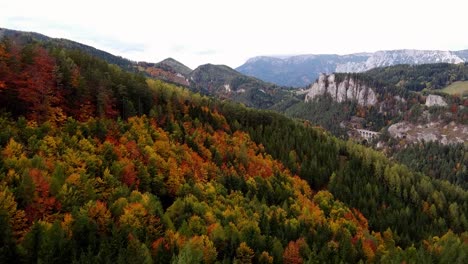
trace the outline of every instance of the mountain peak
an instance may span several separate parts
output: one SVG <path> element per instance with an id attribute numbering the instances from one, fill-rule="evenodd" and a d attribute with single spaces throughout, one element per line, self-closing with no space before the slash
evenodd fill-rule
<path id="1" fill-rule="evenodd" d="M 156 64 L 156 66 L 162 66 L 160 67 L 166 66 L 168 67 L 177 73 L 179 73 L 185 76 L 189 76 L 192 71 L 192 69 L 182 63 L 178 61 L 173 58 L 170 57 L 163 60 Z"/>
<path id="2" fill-rule="evenodd" d="M 225 65 L 218 65 L 207 63 L 209 64 L 204 64 L 199 66 L 191 72 L 190 76 L 191 80 L 206 82 L 218 82 L 223 83 L 229 82 L 233 79 L 237 77 L 242 75 L 242 74 L 231 68 Z"/>

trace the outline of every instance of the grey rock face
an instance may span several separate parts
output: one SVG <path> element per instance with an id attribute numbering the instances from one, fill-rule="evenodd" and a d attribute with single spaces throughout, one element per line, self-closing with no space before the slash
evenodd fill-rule
<path id="1" fill-rule="evenodd" d="M 387 129 L 391 137 L 400 139 L 404 139 L 408 142 L 414 143 L 423 141 L 427 142 L 432 141 L 438 141 L 443 144 L 448 144 L 463 143 L 468 140 L 468 126 L 460 124 L 451 123 L 446 125 L 438 122 L 430 122 L 423 125 L 417 125 L 407 122 L 403 121 L 392 125 Z"/>
<path id="2" fill-rule="evenodd" d="M 377 104 L 377 97 L 374 91 L 369 87 L 354 80 L 354 79 L 347 77 L 342 81 L 338 83 L 336 82 L 334 74 L 328 75 L 321 74 L 318 79 L 307 91 L 305 99 L 306 102 L 312 100 L 316 97 L 322 95 L 326 93 L 330 94 L 331 97 L 338 102 L 350 101 L 353 100 L 357 101 L 359 105 L 364 106 L 373 105 Z"/>
<path id="3" fill-rule="evenodd" d="M 437 95 L 428 95 L 426 99 L 425 105 L 429 107 L 434 106 L 447 106 L 447 104 L 443 98 L 441 96 Z"/>

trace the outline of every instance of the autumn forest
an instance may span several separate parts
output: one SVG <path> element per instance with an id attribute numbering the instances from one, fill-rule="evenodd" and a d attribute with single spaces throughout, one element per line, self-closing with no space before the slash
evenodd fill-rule
<path id="1" fill-rule="evenodd" d="M 344 141 L 306 121 L 294 120 L 273 112 L 252 109 L 239 104 L 203 96 L 181 87 L 131 72 L 77 49 L 71 49 L 49 42 L 23 41 L 5 38 L 0 44 L 0 263 L 359 263 L 466 263 L 468 259 L 468 192 L 459 186 L 415 172 L 380 153 L 350 141 Z"/>

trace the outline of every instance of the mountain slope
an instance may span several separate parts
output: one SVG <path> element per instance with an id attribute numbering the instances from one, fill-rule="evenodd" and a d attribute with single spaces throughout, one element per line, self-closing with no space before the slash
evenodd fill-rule
<path id="1" fill-rule="evenodd" d="M 454 52 L 457 56 L 461 58 L 466 62 L 468 61 L 468 50 L 463 50 L 459 51 L 456 51 Z"/>
<path id="2" fill-rule="evenodd" d="M 233 262 L 238 261 L 275 263 L 330 262 L 384 262 L 390 260 L 400 263 L 466 262 L 467 192 L 453 185 L 418 174 L 370 149 L 334 138 L 324 131 L 275 113 L 247 108 L 241 105 L 193 94 L 186 89 L 127 72 L 81 51 L 55 48 L 47 49 L 40 45 L 4 46 L 0 46 L 0 89 L 3 112 L 0 119 L 0 187 L 0 258 L 8 263 L 110 263 L 142 263 Z M 221 67 L 206 71 L 236 76 L 229 68 Z"/>
<path id="3" fill-rule="evenodd" d="M 139 72 L 144 72 L 148 76 L 154 79 L 157 79 L 183 86 L 188 87 L 190 84 L 188 79 L 192 70 L 183 64 L 171 58 L 168 58 L 158 63 L 138 62 L 136 67 Z"/>
<path id="4" fill-rule="evenodd" d="M 219 65 L 208 64 L 200 66 L 190 73 L 191 90 L 224 99 L 230 99 L 234 101 L 242 103 L 248 106 L 265 109 L 271 107 L 292 96 L 292 93 L 273 84 L 264 82 L 258 79 L 244 75 L 225 65 Z"/>
<path id="5" fill-rule="evenodd" d="M 260 108 L 269 108 L 278 103 L 289 100 L 292 94 L 276 86 L 251 77 L 246 76 L 226 66 L 208 64 L 200 66 L 194 71 L 182 63 L 172 58 L 168 58 L 158 63 L 144 62 L 134 62 L 92 47 L 68 40 L 51 38 L 37 33 L 12 30 L 0 28 L 0 39 L 7 38 L 15 42 L 22 44 L 30 44 L 36 42 L 42 43 L 57 48 L 76 49 L 96 57 L 104 60 L 108 63 L 117 65 L 129 72 L 143 73 L 145 76 L 171 83 L 188 87 L 194 91 L 224 99 L 231 99 L 235 101 L 243 103 L 249 106 Z"/>
<path id="6" fill-rule="evenodd" d="M 399 87 L 411 91 L 420 91 L 424 89 L 436 90 L 444 88 L 456 81 L 463 81 L 468 80 L 468 63 L 453 64 L 445 63 L 438 63 L 434 64 L 410 65 L 399 65 L 377 68 L 361 73 L 364 75 L 379 81 L 385 85 Z"/>
<path id="7" fill-rule="evenodd" d="M 56 47 L 70 49 L 76 49 L 101 59 L 108 63 L 117 65 L 127 71 L 132 72 L 141 72 L 150 77 L 181 85 L 188 86 L 188 82 L 186 79 L 191 70 L 186 66 L 179 62 L 171 58 L 169 58 L 158 63 L 139 62 L 135 62 L 86 45 L 70 40 L 59 38 L 52 38 L 38 33 L 13 30 L 2 28 L 0 28 L 0 40 L 7 38 L 20 44 L 30 44 L 36 42 L 46 43 L 46 45 Z M 183 75 L 178 77 L 178 73 Z"/>
<path id="8" fill-rule="evenodd" d="M 238 71 L 247 75 L 256 77 L 260 79 L 281 85 L 297 87 L 303 87 L 314 81 L 320 73 L 347 72 L 363 72 L 374 68 L 402 64 L 452 63 L 454 64 L 467 61 L 468 50 L 456 51 L 416 50 L 389 50 L 387 51 L 379 51 L 372 53 L 361 53 L 345 55 L 303 55 L 283 57 L 271 57 L 263 56 L 250 59 L 244 64 L 237 68 Z"/>
<path id="9" fill-rule="evenodd" d="M 42 42 L 46 42 L 50 45 L 53 45 L 69 49 L 78 49 L 96 57 L 102 59 L 111 64 L 115 64 L 127 70 L 132 70 L 134 62 L 124 58 L 109 53 L 84 44 L 79 43 L 74 41 L 60 38 L 52 38 L 38 33 L 32 32 L 27 32 L 0 28 L 0 41 L 4 38 L 8 38 L 23 44 L 30 43 L 36 41 Z"/>

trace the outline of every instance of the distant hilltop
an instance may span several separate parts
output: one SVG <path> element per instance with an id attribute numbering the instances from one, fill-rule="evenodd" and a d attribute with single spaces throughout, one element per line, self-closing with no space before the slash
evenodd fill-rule
<path id="1" fill-rule="evenodd" d="M 415 50 L 405 49 L 403 50 L 397 50 L 379 51 L 372 53 L 358 53 L 346 55 L 327 54 L 323 55 L 318 55 L 310 54 L 306 55 L 284 56 L 264 56 L 254 57 L 250 59 L 244 64 L 235 69 L 244 74 L 258 78 L 262 80 L 284 86 L 299 87 L 304 87 L 315 81 L 319 76 L 320 73 L 347 72 L 361 72 L 380 67 L 391 66 L 399 64 L 409 64 L 448 63 L 454 64 L 468 62 L 468 50 L 454 51 L 426 50 Z"/>

